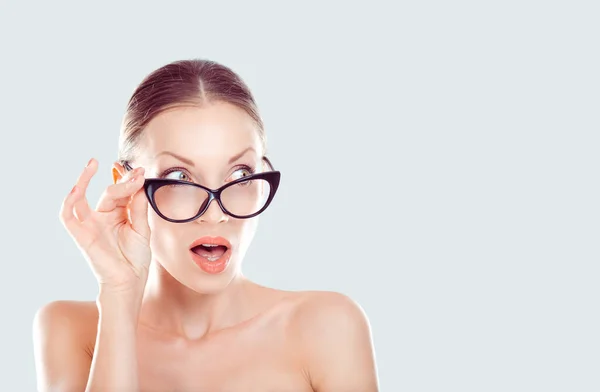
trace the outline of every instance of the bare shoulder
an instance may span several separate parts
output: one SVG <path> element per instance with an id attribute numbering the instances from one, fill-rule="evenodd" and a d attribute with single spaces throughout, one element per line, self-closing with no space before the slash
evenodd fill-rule
<path id="1" fill-rule="evenodd" d="M 39 333 L 45 332 L 53 334 L 60 333 L 60 331 L 68 331 L 71 333 L 76 332 L 78 337 L 82 337 L 90 332 L 95 332 L 98 319 L 98 312 L 95 302 L 91 301 L 79 301 L 57 300 L 46 304 L 39 308 L 34 317 L 34 330 Z"/>
<path id="2" fill-rule="evenodd" d="M 328 291 L 308 291 L 298 293 L 291 324 L 296 338 L 297 349 L 301 352 L 304 359 L 304 367 L 311 381 L 313 388 L 318 391 L 343 390 L 378 391 L 377 374 L 370 322 L 362 306 L 346 294 Z"/>
<path id="3" fill-rule="evenodd" d="M 98 316 L 95 302 L 73 301 L 54 301 L 41 306 L 35 314 L 33 322 L 33 344 L 37 383 L 37 390 L 43 391 L 56 390 L 84 390 L 86 384 L 93 355 Z"/>
<path id="4" fill-rule="evenodd" d="M 324 317 L 326 321 L 332 321 L 331 319 L 342 317 L 344 318 L 349 317 L 356 321 L 366 321 L 366 314 L 360 305 L 353 299 L 347 295 L 339 292 L 329 291 L 302 291 L 297 293 L 297 304 L 296 309 L 297 317 L 302 318 L 307 317 L 312 318 L 317 317 L 321 318 Z"/>
<path id="5" fill-rule="evenodd" d="M 332 323 L 341 326 L 347 323 L 363 325 L 368 327 L 367 315 L 359 304 L 347 295 L 338 292 L 328 291 L 289 291 L 270 289 L 271 300 L 268 302 L 275 303 L 274 309 L 278 315 L 284 315 L 289 321 L 288 327 L 298 331 L 308 331 L 315 330 L 315 332 L 327 333 L 327 330 L 321 328 L 321 326 L 331 326 Z"/>

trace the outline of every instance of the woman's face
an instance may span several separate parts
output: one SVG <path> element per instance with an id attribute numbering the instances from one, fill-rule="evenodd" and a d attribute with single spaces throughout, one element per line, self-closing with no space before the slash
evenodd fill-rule
<path id="1" fill-rule="evenodd" d="M 144 166 L 147 178 L 164 178 L 191 181 L 215 190 L 228 182 L 253 173 L 263 171 L 262 146 L 255 123 L 245 111 L 229 103 L 217 102 L 198 106 L 189 106 L 172 108 L 156 116 L 147 126 L 141 139 L 136 159 L 132 166 Z M 154 260 L 177 280 L 195 291 L 203 293 L 214 292 L 226 287 L 240 271 L 241 262 L 254 236 L 259 218 L 237 219 L 224 213 L 214 200 L 206 212 L 194 221 L 183 223 L 172 223 L 161 218 L 149 206 L 148 217 L 151 233 L 151 247 Z M 201 237 L 221 237 L 227 241 L 230 247 L 224 257 L 218 257 L 224 252 L 222 248 L 193 247 L 200 242 L 207 243 Z M 162 196 L 167 204 L 172 199 L 157 193 L 155 199 Z M 172 208 L 181 209 L 183 203 L 173 203 Z M 194 200 L 197 196 L 190 195 L 184 200 Z"/>

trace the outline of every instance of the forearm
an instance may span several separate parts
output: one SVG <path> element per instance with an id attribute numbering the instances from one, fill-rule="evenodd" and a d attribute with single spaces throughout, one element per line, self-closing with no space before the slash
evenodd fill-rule
<path id="1" fill-rule="evenodd" d="M 112 293 L 105 293 L 101 292 L 98 297 L 97 302 L 99 314 L 98 328 L 95 347 L 86 392 L 107 391 L 122 391 L 135 392 L 139 390 L 138 382 L 137 341 L 136 334 L 139 310 L 141 301 Z"/>

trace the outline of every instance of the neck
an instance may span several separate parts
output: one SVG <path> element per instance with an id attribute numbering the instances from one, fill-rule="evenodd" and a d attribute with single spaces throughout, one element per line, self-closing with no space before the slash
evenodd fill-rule
<path id="1" fill-rule="evenodd" d="M 256 312 L 251 305 L 254 301 L 259 286 L 252 283 L 240 274 L 233 279 L 224 290 L 213 293 L 200 293 L 193 291 L 176 280 L 157 262 L 153 262 L 150 271 L 143 300 L 139 323 L 162 334 L 177 336 L 192 340 L 196 340 L 209 333 L 227 328 L 240 323 L 252 317 Z"/>

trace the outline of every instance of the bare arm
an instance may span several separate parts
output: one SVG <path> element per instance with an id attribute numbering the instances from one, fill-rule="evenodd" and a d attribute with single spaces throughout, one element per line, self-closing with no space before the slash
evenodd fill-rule
<path id="1" fill-rule="evenodd" d="M 367 318 L 360 306 L 349 298 L 339 293 L 327 292 L 315 293 L 297 312 L 297 325 L 299 332 L 301 348 L 305 361 L 305 369 L 310 378 L 311 385 L 316 392 L 379 392 L 379 386 L 370 326 Z"/>
<path id="2" fill-rule="evenodd" d="M 86 339 L 81 338 L 84 327 L 90 325 L 90 318 L 82 316 L 73 309 L 76 304 L 69 302 L 56 302 L 42 308 L 35 317 L 34 328 L 34 339 L 38 384 L 38 390 L 45 392 L 72 392 L 120 391 L 135 392 L 139 389 L 138 380 L 136 339 L 137 320 L 148 273 L 151 256 L 149 244 L 150 230 L 147 220 L 148 203 L 143 191 L 144 171 L 141 167 L 125 173 L 121 164 L 114 166 L 114 183 L 106 188 L 95 210 L 91 209 L 85 195 L 89 183 L 99 166 L 93 158 L 83 170 L 71 192 L 64 198 L 60 213 L 61 221 L 78 246 L 98 280 L 100 290 L 96 303 L 95 316 L 97 320 L 95 338 L 85 333 Z M 96 341 L 94 349 L 86 348 L 84 342 Z"/>
<path id="3" fill-rule="evenodd" d="M 54 302 L 41 309 L 36 316 L 34 324 L 34 344 L 38 382 L 38 392 L 87 392 L 117 390 L 138 391 L 136 336 L 137 315 L 136 302 L 111 294 L 102 293 L 97 297 L 98 317 L 96 343 L 92 353 L 85 337 L 90 335 L 77 312 L 76 305 L 66 302 Z"/>
<path id="4" fill-rule="evenodd" d="M 134 392 L 139 390 L 138 379 L 136 334 L 139 309 L 139 301 L 135 301 L 110 293 L 101 293 L 97 301 L 99 313 L 98 330 L 95 349 L 90 371 L 86 392 L 121 390 Z"/>

